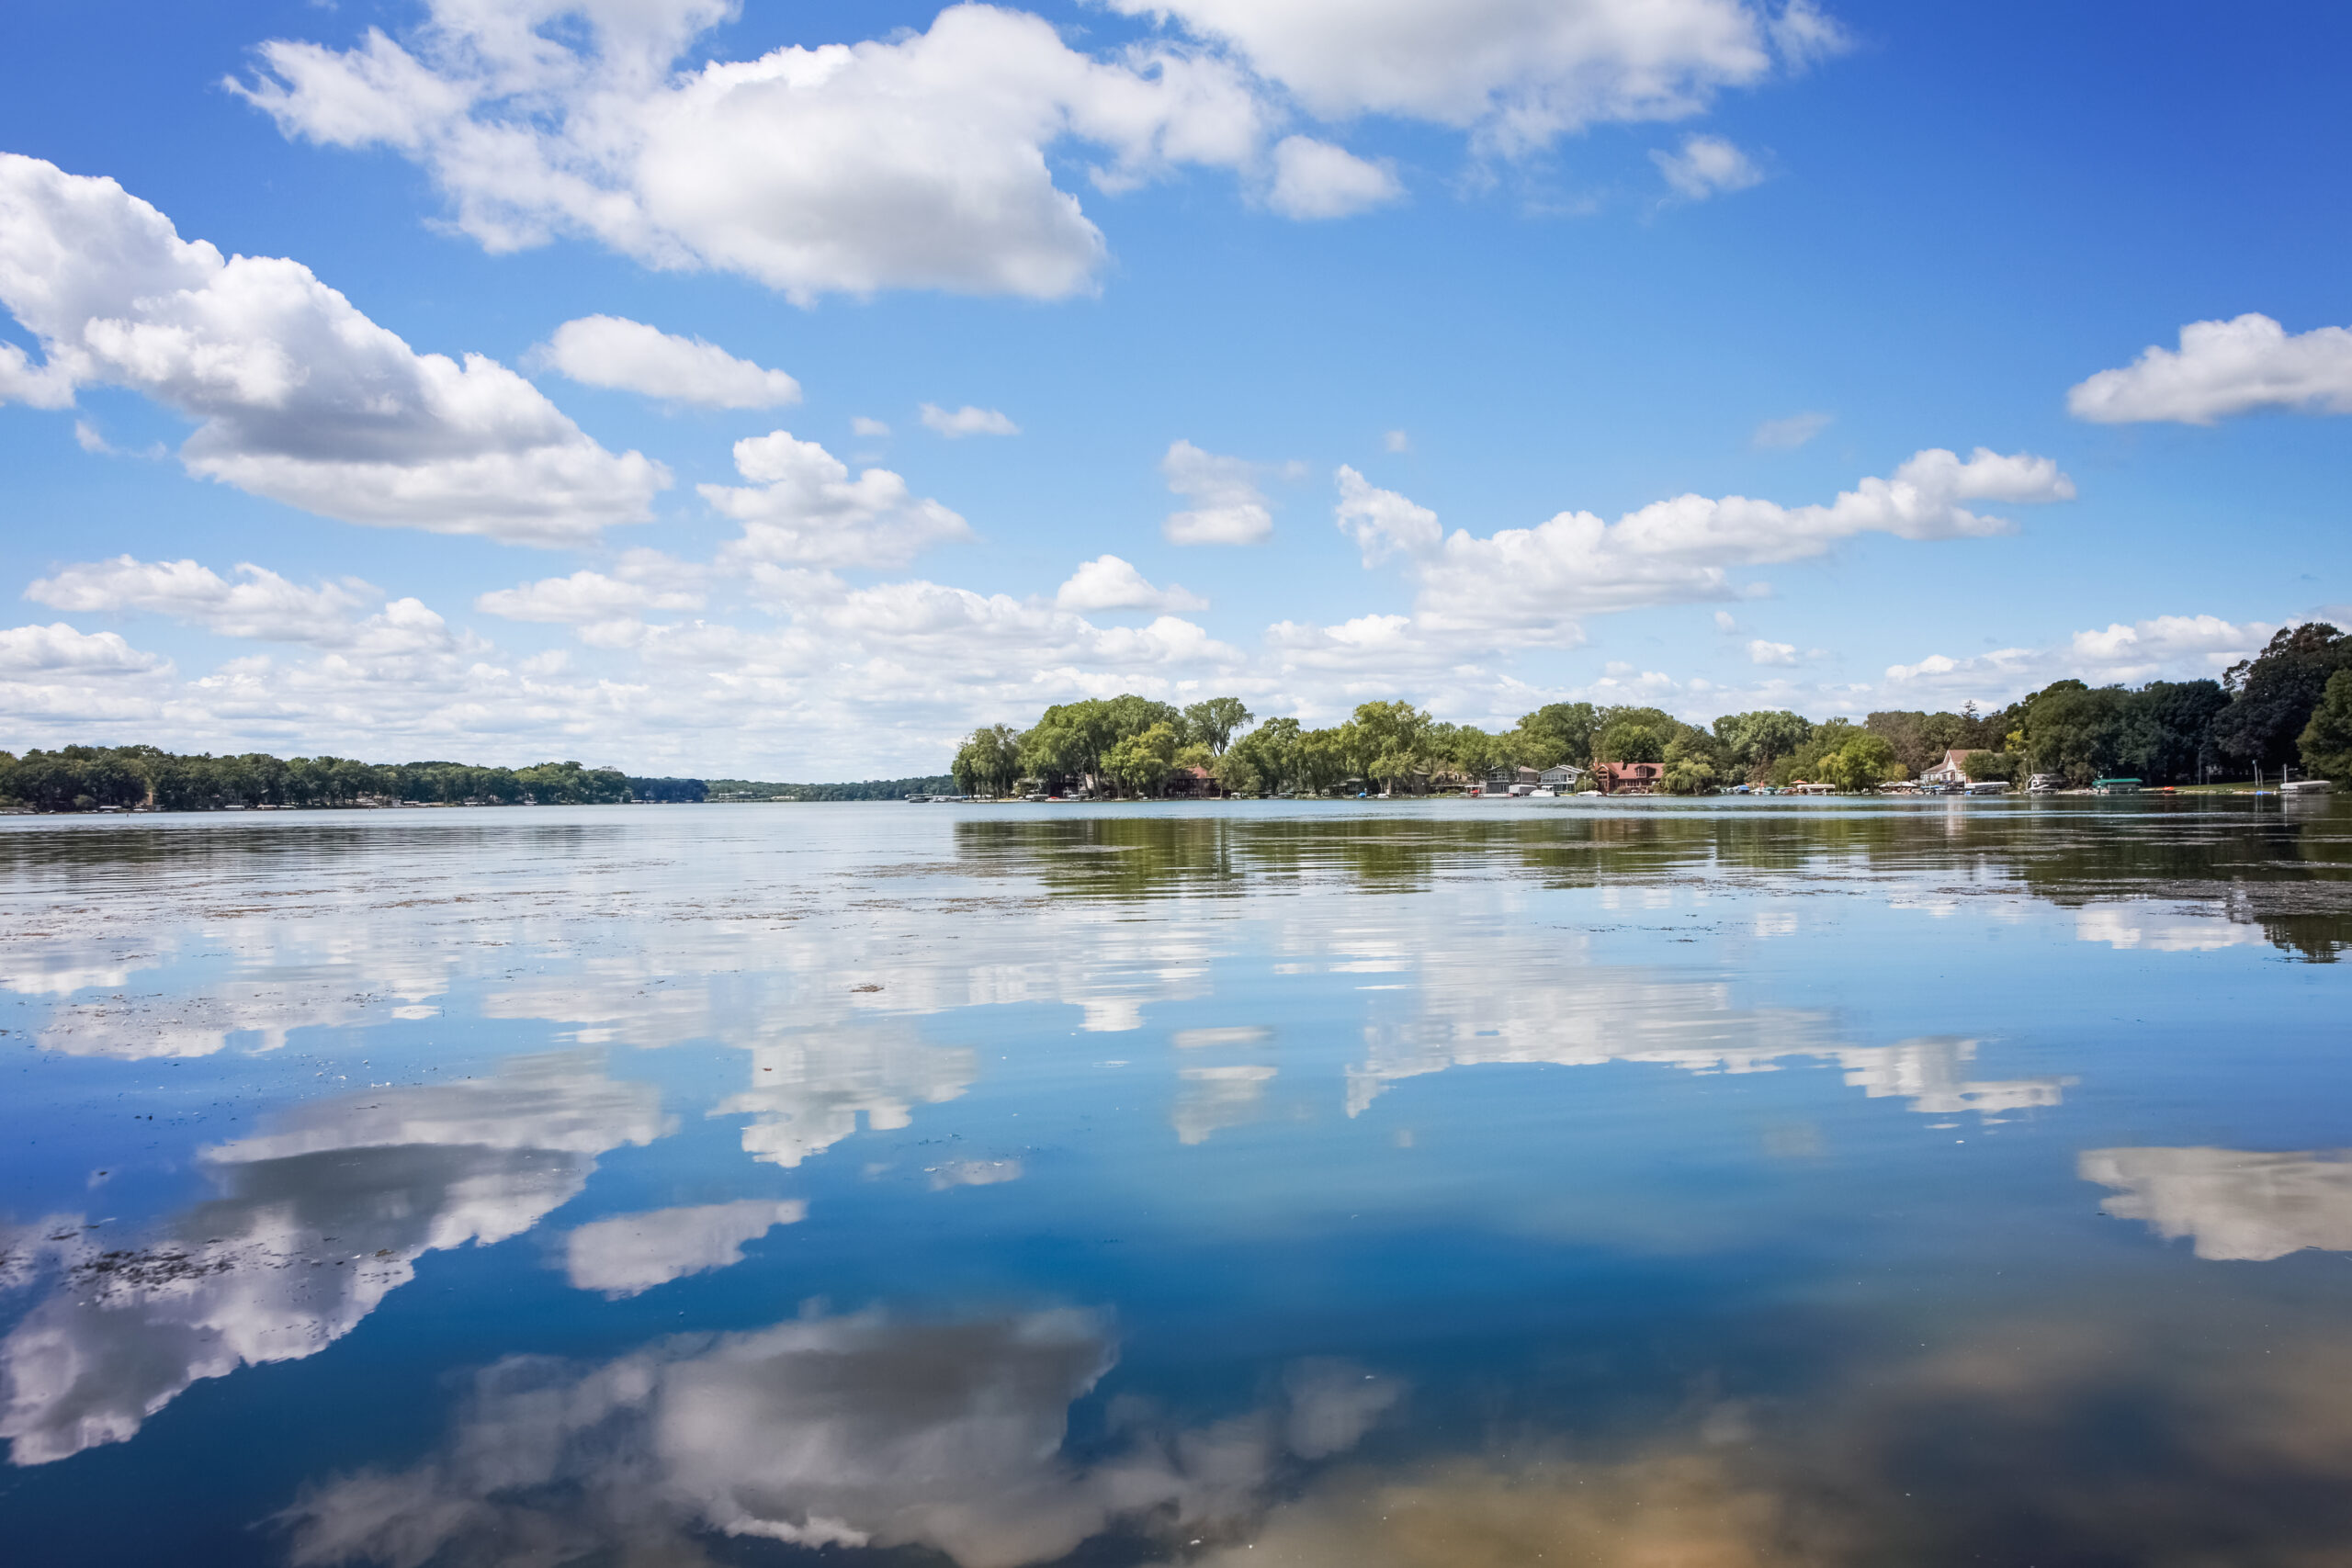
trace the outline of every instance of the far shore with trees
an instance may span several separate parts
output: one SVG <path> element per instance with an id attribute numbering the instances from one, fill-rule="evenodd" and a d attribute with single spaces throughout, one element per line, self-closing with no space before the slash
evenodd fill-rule
<path id="1" fill-rule="evenodd" d="M 647 777 L 564 761 L 513 770 L 446 761 L 375 764 L 333 757 L 178 754 L 141 745 L 0 751 L 0 810 L 54 812 L 904 799 L 950 792 L 1004 796 L 1031 788 L 1144 799 L 1179 793 L 1326 795 L 1357 787 L 1393 793 L 1466 787 L 1500 769 L 1655 762 L 1662 791 L 1694 795 L 1744 784 L 1787 786 L 1803 781 L 1858 794 L 1919 774 L 1957 751 L 1968 778 L 2018 783 L 2042 773 L 2071 787 L 2121 775 L 2158 787 L 2280 773 L 2284 768 L 2352 785 L 2352 636 L 2316 621 L 2279 632 L 2263 651 L 2212 680 L 2096 687 L 2062 680 L 1995 713 L 1887 710 L 1817 723 L 1783 709 L 1724 715 L 1702 728 L 1652 707 L 1563 703 L 1541 706 L 1501 731 L 1438 721 L 1408 701 L 1367 702 L 1342 724 L 1310 729 L 1291 716 L 1258 721 L 1238 698 L 1218 697 L 1180 707 L 1133 694 L 1054 705 L 1024 732 L 1001 723 L 980 727 L 961 744 L 948 774 L 826 784 Z"/>
<path id="2" fill-rule="evenodd" d="M 1182 793 L 1316 795 L 1362 788 L 1393 794 L 1465 788 L 1500 769 L 1660 763 L 1657 789 L 1690 795 L 1741 784 L 1787 787 L 1804 782 L 1857 794 L 1922 774 L 1956 751 L 1970 780 L 2022 783 L 2039 773 L 2076 788 L 2104 777 L 2130 777 L 2153 786 L 2187 785 L 2300 766 L 2308 775 L 2352 784 L 2352 636 L 2318 622 L 2280 631 L 2262 652 L 2212 680 L 2096 687 L 2061 680 L 1995 713 L 1887 710 L 1815 723 L 1785 709 L 1728 714 L 1702 728 L 1652 707 L 1566 703 L 1543 705 L 1499 732 L 1438 721 L 1405 700 L 1362 704 L 1347 722 L 1310 730 L 1290 716 L 1258 722 L 1239 699 L 1221 696 L 1182 707 L 1132 694 L 1050 706 L 1025 732 L 1001 722 L 978 728 L 959 747 L 950 771 L 965 794 L 1002 796 L 1026 791 L 1143 798 Z"/>

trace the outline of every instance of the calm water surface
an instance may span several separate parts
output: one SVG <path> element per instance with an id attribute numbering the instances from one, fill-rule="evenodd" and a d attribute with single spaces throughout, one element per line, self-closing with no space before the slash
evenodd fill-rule
<path id="1" fill-rule="evenodd" d="M 1433 1565 L 2336 1564 L 2352 1551 L 2352 801 L 2153 800 L 1046 808 L 851 806 L 307 814 L 0 822 L 0 1558 L 28 1564 L 1069 1564 Z"/>

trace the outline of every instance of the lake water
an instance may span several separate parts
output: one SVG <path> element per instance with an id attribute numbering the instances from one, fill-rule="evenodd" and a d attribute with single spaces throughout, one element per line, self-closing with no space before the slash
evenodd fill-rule
<path id="1" fill-rule="evenodd" d="M 319 813 L 0 822 L 0 1559 L 28 1564 L 937 1564 L 1504 1565 L 2325 1564 L 2352 1551 L 2352 801 L 2128 800 L 972 807 L 892 805 Z"/>

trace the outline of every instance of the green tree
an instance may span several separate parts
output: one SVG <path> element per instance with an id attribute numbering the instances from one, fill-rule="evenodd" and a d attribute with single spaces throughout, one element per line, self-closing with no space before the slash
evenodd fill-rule
<path id="1" fill-rule="evenodd" d="M 1667 793 L 1684 795 L 1712 793 L 1719 779 L 1718 749 L 1710 735 L 1693 728 L 1678 736 L 1667 746 L 1663 760 L 1666 765 L 1660 783 Z"/>
<path id="2" fill-rule="evenodd" d="M 2333 673 L 2298 740 L 2302 765 L 2308 773 L 2342 784 L 2352 784 L 2352 669 Z"/>
<path id="3" fill-rule="evenodd" d="M 1254 796 L 1261 793 L 1265 784 L 1264 777 L 1249 755 L 1238 748 L 1229 749 L 1211 764 L 1211 774 L 1220 787 L 1229 795 L 1236 796 Z"/>
<path id="4" fill-rule="evenodd" d="M 1228 696 L 1209 699 L 1190 705 L 1183 711 L 1183 731 L 1187 739 L 1205 746 L 1215 755 L 1224 755 L 1235 733 L 1250 723 L 1252 716 L 1239 699 Z"/>
<path id="5" fill-rule="evenodd" d="M 977 728 L 959 749 L 950 770 L 960 789 L 967 794 L 1003 795 L 1009 793 L 1023 774 L 1023 737 L 1009 725 L 997 723 Z"/>
<path id="6" fill-rule="evenodd" d="M 1585 763 L 1593 757 L 1600 716 L 1593 705 L 1583 703 L 1549 704 L 1521 717 L 1514 729 L 1503 738 L 1502 752 L 1489 765 L 1511 763 L 1544 768 L 1566 762 Z"/>
<path id="7" fill-rule="evenodd" d="M 1297 787 L 1318 794 L 1334 789 L 1353 772 L 1352 740 L 1343 728 L 1328 728 L 1301 733 L 1296 750 L 1294 782 Z"/>
<path id="8" fill-rule="evenodd" d="M 1162 721 L 1115 742 L 1102 756 L 1102 773 L 1121 787 L 1144 795 L 1158 794 L 1172 769 L 1180 740 L 1175 724 Z"/>
<path id="9" fill-rule="evenodd" d="M 1262 785 L 1280 789 L 1298 785 L 1297 755 L 1302 730 L 1298 720 L 1291 716 L 1271 719 L 1237 740 L 1227 754 L 1244 758 L 1260 776 Z"/>
<path id="10" fill-rule="evenodd" d="M 2352 666 L 2352 637 L 2324 622 L 2313 622 L 2278 631 L 2258 657 L 2233 667 L 2223 677 L 2233 701 L 2213 720 L 2213 736 L 2222 751 L 2244 762 L 2273 769 L 2295 758 L 2298 737 L 2307 725 L 2334 673 Z"/>
<path id="11" fill-rule="evenodd" d="M 1600 734 L 1595 745 L 1595 761 L 1605 762 L 1652 762 L 1663 761 L 1668 737 L 1662 727 L 1655 726 L 1634 717 L 1622 717 L 1613 720 Z"/>
<path id="12" fill-rule="evenodd" d="M 1847 793 L 1868 793 L 1891 778 L 1902 777 L 1903 768 L 1892 744 L 1883 736 L 1865 731 L 1846 741 L 1838 750 L 1820 759 L 1817 779 Z"/>
<path id="13" fill-rule="evenodd" d="M 1745 773 L 1760 778 L 1770 777 L 1773 762 L 1803 747 L 1812 734 L 1814 725 L 1797 714 L 1785 710 L 1757 710 L 1717 718 L 1713 728 L 1729 763 Z"/>
<path id="14" fill-rule="evenodd" d="M 1961 765 L 1965 776 L 1972 782 L 1999 780 L 2016 782 L 2015 760 L 2007 754 L 1972 749 L 1962 754 Z"/>

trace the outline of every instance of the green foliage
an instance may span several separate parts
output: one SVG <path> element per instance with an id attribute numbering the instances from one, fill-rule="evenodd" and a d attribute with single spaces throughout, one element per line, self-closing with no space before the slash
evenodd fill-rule
<path id="1" fill-rule="evenodd" d="M 964 794 L 1010 795 L 1023 773 L 1022 736 L 1007 724 L 996 723 L 977 728 L 959 749 L 950 770 Z"/>
<path id="2" fill-rule="evenodd" d="M 2352 637 L 2324 622 L 2313 622 L 2278 631 L 2259 656 L 2232 668 L 2223 677 L 2233 699 L 2212 722 L 2213 738 L 2222 752 L 2244 762 L 2274 770 L 2295 758 L 2298 739 L 2321 702 L 2324 690 L 2336 672 L 2352 668 Z"/>
<path id="3" fill-rule="evenodd" d="M 1745 773 L 1769 778 L 1773 762 L 1798 750 L 1810 738 L 1815 726 L 1802 716 L 1787 710 L 1758 710 L 1719 717 L 1713 724 L 1713 732 L 1722 748 L 1727 763 Z"/>
<path id="4" fill-rule="evenodd" d="M 2322 696 L 2297 741 L 2305 773 L 2341 784 L 2352 784 L 2352 669 L 2333 673 L 2324 689 Z"/>
<path id="5" fill-rule="evenodd" d="M 1253 796 L 1264 790 L 1266 780 L 1250 757 L 1238 749 L 1229 749 L 1210 764 L 1211 776 L 1227 794 L 1238 796 Z"/>
<path id="6" fill-rule="evenodd" d="M 1258 774 L 1261 786 L 1277 790 L 1296 787 L 1301 726 L 1296 718 L 1283 717 L 1270 720 L 1234 743 L 1226 755 L 1246 762 Z"/>
<path id="7" fill-rule="evenodd" d="M 1966 777 L 1973 782 L 2001 780 L 2017 783 L 2016 760 L 2007 754 L 1981 750 L 1973 750 L 1965 752 L 1961 759 L 1961 767 Z"/>
<path id="8" fill-rule="evenodd" d="M 1354 772 L 1353 740 L 1343 727 L 1302 732 L 1295 755 L 1294 787 L 1312 793 L 1322 793 L 1336 788 Z"/>
<path id="9" fill-rule="evenodd" d="M 1863 730 L 1845 740 L 1838 750 L 1821 757 L 1815 779 L 1846 793 L 1867 793 L 1891 779 L 1903 777 L 1905 771 L 1891 742 L 1882 735 Z"/>
<path id="10" fill-rule="evenodd" d="M 1600 716 L 1592 705 L 1585 703 L 1547 705 L 1521 717 L 1513 730 L 1505 735 L 1487 766 L 1512 764 L 1546 768 L 1565 762 L 1584 765 L 1593 755 Z"/>
<path id="11" fill-rule="evenodd" d="M 1595 761 L 1608 762 L 1648 762 L 1663 761 L 1671 722 L 1659 714 L 1657 717 L 1666 722 L 1653 725 L 1639 716 L 1646 710 L 1633 710 L 1611 718 L 1600 731 L 1594 748 Z"/>
<path id="12" fill-rule="evenodd" d="M 1205 746 L 1212 754 L 1221 756 L 1227 749 L 1234 734 L 1251 721 L 1251 713 L 1238 699 L 1227 696 L 1209 699 L 1188 705 L 1182 713 L 1182 732 L 1188 740 Z"/>
<path id="13" fill-rule="evenodd" d="M 1112 782 L 1138 795 L 1157 794 L 1174 767 L 1180 741 L 1176 724 L 1161 721 L 1117 741 L 1102 755 L 1102 772 Z"/>
<path id="14" fill-rule="evenodd" d="M 517 771 L 440 761 L 375 765 L 335 757 L 282 759 L 261 752 L 229 756 L 172 754 L 149 746 L 109 748 L 69 746 L 52 751 L 32 750 L 18 758 L 0 754 L 0 798 L 45 812 L 143 807 L 177 811 L 265 807 L 324 807 L 385 804 L 606 804 L 638 800 L 701 801 L 707 789 L 695 779 L 633 779 L 616 770 L 585 768 L 576 761 L 548 762 Z"/>

